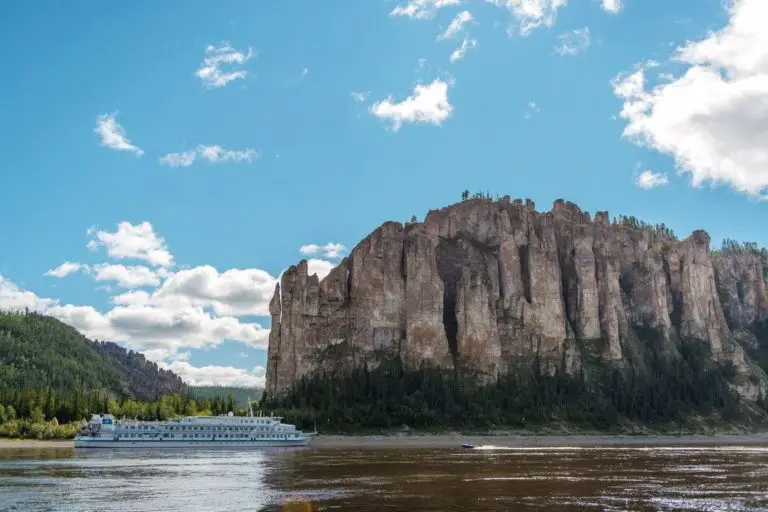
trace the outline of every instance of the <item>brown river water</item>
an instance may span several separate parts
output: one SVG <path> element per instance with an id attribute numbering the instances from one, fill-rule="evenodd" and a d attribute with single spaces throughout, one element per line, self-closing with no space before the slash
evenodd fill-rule
<path id="1" fill-rule="evenodd" d="M 253 451 L 197 450 L 184 452 L 152 450 L 76 450 L 72 448 L 0 449 L 0 510 L 39 511 L 318 511 L 322 510 L 379 511 L 711 511 L 768 510 L 768 444 L 741 446 L 728 445 L 666 446 L 553 446 L 505 447 L 489 445 L 484 449 L 391 447 L 317 447 Z"/>

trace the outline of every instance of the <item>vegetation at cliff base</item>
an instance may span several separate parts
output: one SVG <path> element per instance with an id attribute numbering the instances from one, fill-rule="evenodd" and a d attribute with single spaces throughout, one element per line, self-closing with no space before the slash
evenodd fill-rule
<path id="1" fill-rule="evenodd" d="M 398 357 L 383 360 L 374 370 L 364 366 L 354 371 L 319 373 L 300 379 L 286 395 L 278 398 L 264 397 L 262 405 L 305 428 L 311 428 L 316 421 L 319 430 L 347 432 L 364 429 L 393 429 L 406 425 L 412 428 L 428 430 L 449 428 L 486 429 L 497 427 L 526 428 L 556 423 L 608 430 L 626 421 L 660 425 L 684 421 L 687 415 L 719 413 L 725 421 L 742 420 L 743 408 L 738 397 L 729 390 L 726 378 L 729 370 L 712 364 L 709 354 L 699 345 L 691 344 L 676 361 L 655 360 L 651 370 L 645 373 L 606 368 L 568 376 L 562 370 L 550 375 L 541 372 L 539 363 L 518 366 L 492 384 L 484 385 L 472 373 L 465 370 L 449 371 L 427 367 L 411 370 L 405 368 Z"/>

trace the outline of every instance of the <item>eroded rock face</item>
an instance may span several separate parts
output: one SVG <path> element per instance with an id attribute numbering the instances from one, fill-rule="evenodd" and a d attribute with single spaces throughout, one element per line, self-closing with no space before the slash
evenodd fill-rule
<path id="1" fill-rule="evenodd" d="M 732 329 L 746 329 L 756 322 L 765 320 L 768 316 L 768 299 L 763 272 L 763 262 L 758 255 L 746 253 L 724 256 L 715 256 L 712 261 L 715 272 L 717 290 L 726 319 Z"/>
<path id="2" fill-rule="evenodd" d="M 558 199 L 550 212 L 538 213 L 533 202 L 501 200 L 472 199 L 428 213 L 423 223 L 386 223 L 361 242 L 322 282 L 307 273 L 305 260 L 286 270 L 270 304 L 272 319 L 268 356 L 267 393 L 281 393 L 300 377 L 325 366 L 321 354 L 339 345 L 347 348 L 345 364 L 374 364 L 379 354 L 399 354 L 408 366 L 426 364 L 444 368 L 466 363 L 492 379 L 514 359 L 535 357 L 550 370 L 560 366 L 571 372 L 577 370 L 586 354 L 595 354 L 609 364 L 623 364 L 631 350 L 637 351 L 637 333 L 653 331 L 670 355 L 677 353 L 677 344 L 693 338 L 708 342 L 714 359 L 732 362 L 744 375 L 752 371 L 742 348 L 732 340 L 749 326 L 768 317 L 768 304 L 760 259 L 753 255 L 710 256 L 708 234 L 698 230 L 682 242 L 649 229 L 612 223 L 606 212 L 598 212 L 594 219 L 571 203 Z"/>

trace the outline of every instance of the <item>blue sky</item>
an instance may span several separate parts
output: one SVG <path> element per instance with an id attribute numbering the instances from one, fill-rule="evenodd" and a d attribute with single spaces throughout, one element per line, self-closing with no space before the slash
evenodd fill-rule
<path id="1" fill-rule="evenodd" d="M 0 307 L 29 307 L 55 315 L 94 337 L 117 340 L 176 370 L 191 383 L 258 383 L 262 379 L 269 319 L 263 316 L 279 272 L 306 256 L 321 275 L 361 239 L 385 220 L 407 220 L 458 200 L 463 189 L 533 199 L 543 211 L 561 196 L 589 211 L 607 210 L 669 225 L 682 237 L 694 229 L 707 229 L 716 245 L 725 236 L 766 244 L 768 165 L 768 38 L 757 21 L 768 16 L 765 1 L 662 0 L 476 0 L 217 2 L 177 0 L 111 3 L 42 1 L 4 2 L 0 8 L 1 103 L 0 144 L 4 156 L 0 210 Z"/>

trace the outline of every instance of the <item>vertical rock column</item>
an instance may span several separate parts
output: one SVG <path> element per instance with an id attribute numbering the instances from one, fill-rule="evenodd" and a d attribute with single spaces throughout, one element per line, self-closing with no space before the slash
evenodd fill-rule
<path id="1" fill-rule="evenodd" d="M 271 316 L 271 325 L 268 344 L 266 378 L 265 391 L 269 397 L 274 396 L 278 389 L 277 381 L 280 370 L 280 339 L 281 315 L 280 284 L 277 282 L 273 296 L 269 304 L 269 312 Z"/>
<path id="2" fill-rule="evenodd" d="M 437 244 L 437 237 L 425 232 L 423 228 L 414 226 L 406 229 L 404 246 L 405 286 L 405 310 L 406 332 L 405 341 L 400 351 L 407 365 L 418 368 L 422 361 L 438 367 L 451 368 L 453 364 L 443 318 L 444 286 L 438 272 L 436 248 Z"/>

